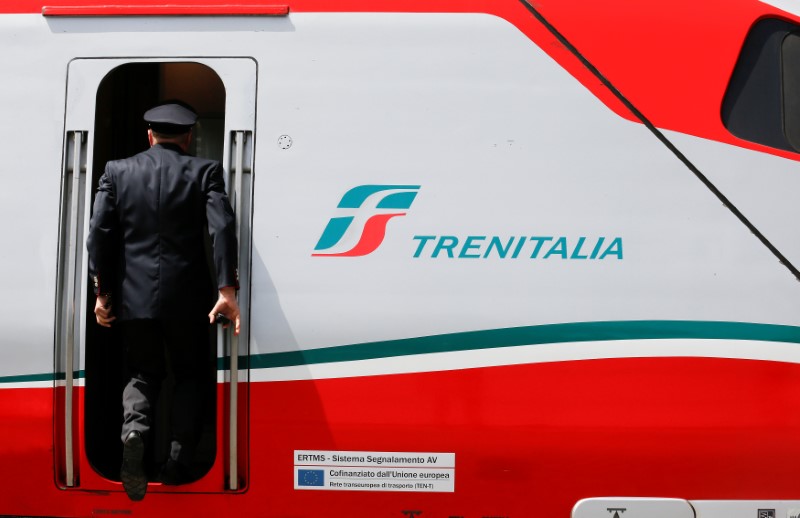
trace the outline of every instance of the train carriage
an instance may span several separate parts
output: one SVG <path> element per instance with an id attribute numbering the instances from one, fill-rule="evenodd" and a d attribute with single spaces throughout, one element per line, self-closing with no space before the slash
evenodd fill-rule
<path id="1" fill-rule="evenodd" d="M 0 313 L 0 516 L 207 516 L 417 518 L 524 518 L 544 515 L 583 518 L 798 518 L 800 510 L 796 468 L 800 457 L 800 203 L 800 4 L 789 0 L 754 0 L 653 2 L 562 0 L 369 0 L 277 2 L 143 1 L 136 4 L 24 0 L 0 6 L 0 127 L 3 302 Z M 193 153 L 222 161 L 238 224 L 243 328 L 238 338 L 217 327 L 209 330 L 205 416 L 195 482 L 177 487 L 152 482 L 143 502 L 130 502 L 119 482 L 121 359 L 116 332 L 95 325 L 85 243 L 94 192 L 106 161 L 134 154 L 147 146 L 143 110 L 165 98 L 186 99 L 200 114 Z M 170 394 L 165 390 L 158 425 L 166 434 Z M 165 447 L 156 443 L 148 458 L 155 466 Z"/>

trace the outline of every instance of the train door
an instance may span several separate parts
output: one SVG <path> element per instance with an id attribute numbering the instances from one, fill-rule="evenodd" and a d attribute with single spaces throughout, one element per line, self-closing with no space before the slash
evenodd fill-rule
<path id="1" fill-rule="evenodd" d="M 146 129 L 141 117 L 145 110 L 163 99 L 180 98 L 194 105 L 200 118 L 194 132 L 193 154 L 221 160 L 225 167 L 227 190 L 236 214 L 239 243 L 240 303 L 244 322 L 238 338 L 221 328 L 209 329 L 208 380 L 204 398 L 205 419 L 194 471 L 196 482 L 176 487 L 154 486 L 149 491 L 211 492 L 245 490 L 247 483 L 247 433 L 251 224 L 257 63 L 249 58 L 174 59 L 74 59 L 68 69 L 62 176 L 61 219 L 58 265 L 58 304 L 56 318 L 55 375 L 59 382 L 55 407 L 54 459 L 57 484 L 62 487 L 98 490 L 122 490 L 119 480 L 122 371 L 122 355 L 115 329 L 105 330 L 95 324 L 93 313 L 94 297 L 88 280 L 85 242 L 95 189 L 107 160 L 128 157 L 147 148 Z M 155 442 L 148 454 L 148 466 L 155 473 L 160 456 L 165 456 L 164 438 L 168 436 L 169 378 L 165 382 L 155 420 Z"/>

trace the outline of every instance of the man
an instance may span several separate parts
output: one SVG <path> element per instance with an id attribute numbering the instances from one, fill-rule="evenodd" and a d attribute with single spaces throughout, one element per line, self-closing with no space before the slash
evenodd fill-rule
<path id="1" fill-rule="evenodd" d="M 176 381 L 172 417 L 170 456 L 162 472 L 163 483 L 185 483 L 197 440 L 196 422 L 200 412 L 197 387 L 208 345 L 208 327 L 222 314 L 234 324 L 234 333 L 239 334 L 240 323 L 236 292 L 238 288 L 237 253 L 234 216 L 224 188 L 221 163 L 187 155 L 197 115 L 189 106 L 178 101 L 161 104 L 145 113 L 150 149 L 127 159 L 108 162 L 99 183 L 87 241 L 91 275 L 94 282 L 96 321 L 102 326 L 120 325 L 128 379 L 123 395 L 124 422 L 122 428 L 123 456 L 120 479 L 131 500 L 142 500 L 148 487 L 144 466 L 144 452 L 151 430 L 153 405 L 166 372 L 165 358 L 167 354 Z M 205 250 L 206 235 L 211 237 L 218 295 L 215 305 Z"/>

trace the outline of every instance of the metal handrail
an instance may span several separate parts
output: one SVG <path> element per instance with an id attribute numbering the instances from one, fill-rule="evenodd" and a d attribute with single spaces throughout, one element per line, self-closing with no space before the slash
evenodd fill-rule
<path id="1" fill-rule="evenodd" d="M 238 388 L 239 374 L 238 370 L 239 348 L 239 340 L 237 335 L 231 336 L 230 360 L 229 425 L 229 490 L 238 490 L 239 486 L 238 477 Z M 245 131 L 234 131 L 234 137 L 235 153 L 234 157 L 233 178 L 235 198 L 235 210 L 237 243 L 241 243 L 242 230 L 241 232 L 243 188 Z"/>
<path id="2" fill-rule="evenodd" d="M 65 482 L 67 487 L 75 486 L 73 439 L 73 420 L 74 366 L 76 306 L 76 292 L 79 244 L 78 240 L 81 161 L 81 147 L 85 132 L 76 131 L 70 133 L 73 149 L 72 158 L 70 212 L 68 239 L 68 245 L 66 287 L 67 294 L 66 301 L 66 345 L 64 366 L 65 374 L 65 404 L 64 408 L 65 444 Z M 69 170 L 68 163 L 65 178 L 68 178 Z"/>

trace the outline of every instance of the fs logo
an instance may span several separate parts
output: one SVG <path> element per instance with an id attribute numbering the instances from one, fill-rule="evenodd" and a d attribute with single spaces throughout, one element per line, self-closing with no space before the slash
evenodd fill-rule
<path id="1" fill-rule="evenodd" d="M 312 255 L 316 257 L 355 257 L 368 255 L 376 250 L 384 240 L 387 224 L 393 218 L 405 215 L 413 202 L 421 186 L 407 185 L 361 185 L 351 189 L 345 193 L 337 207 L 344 215 L 331 218 L 321 236 Z"/>

